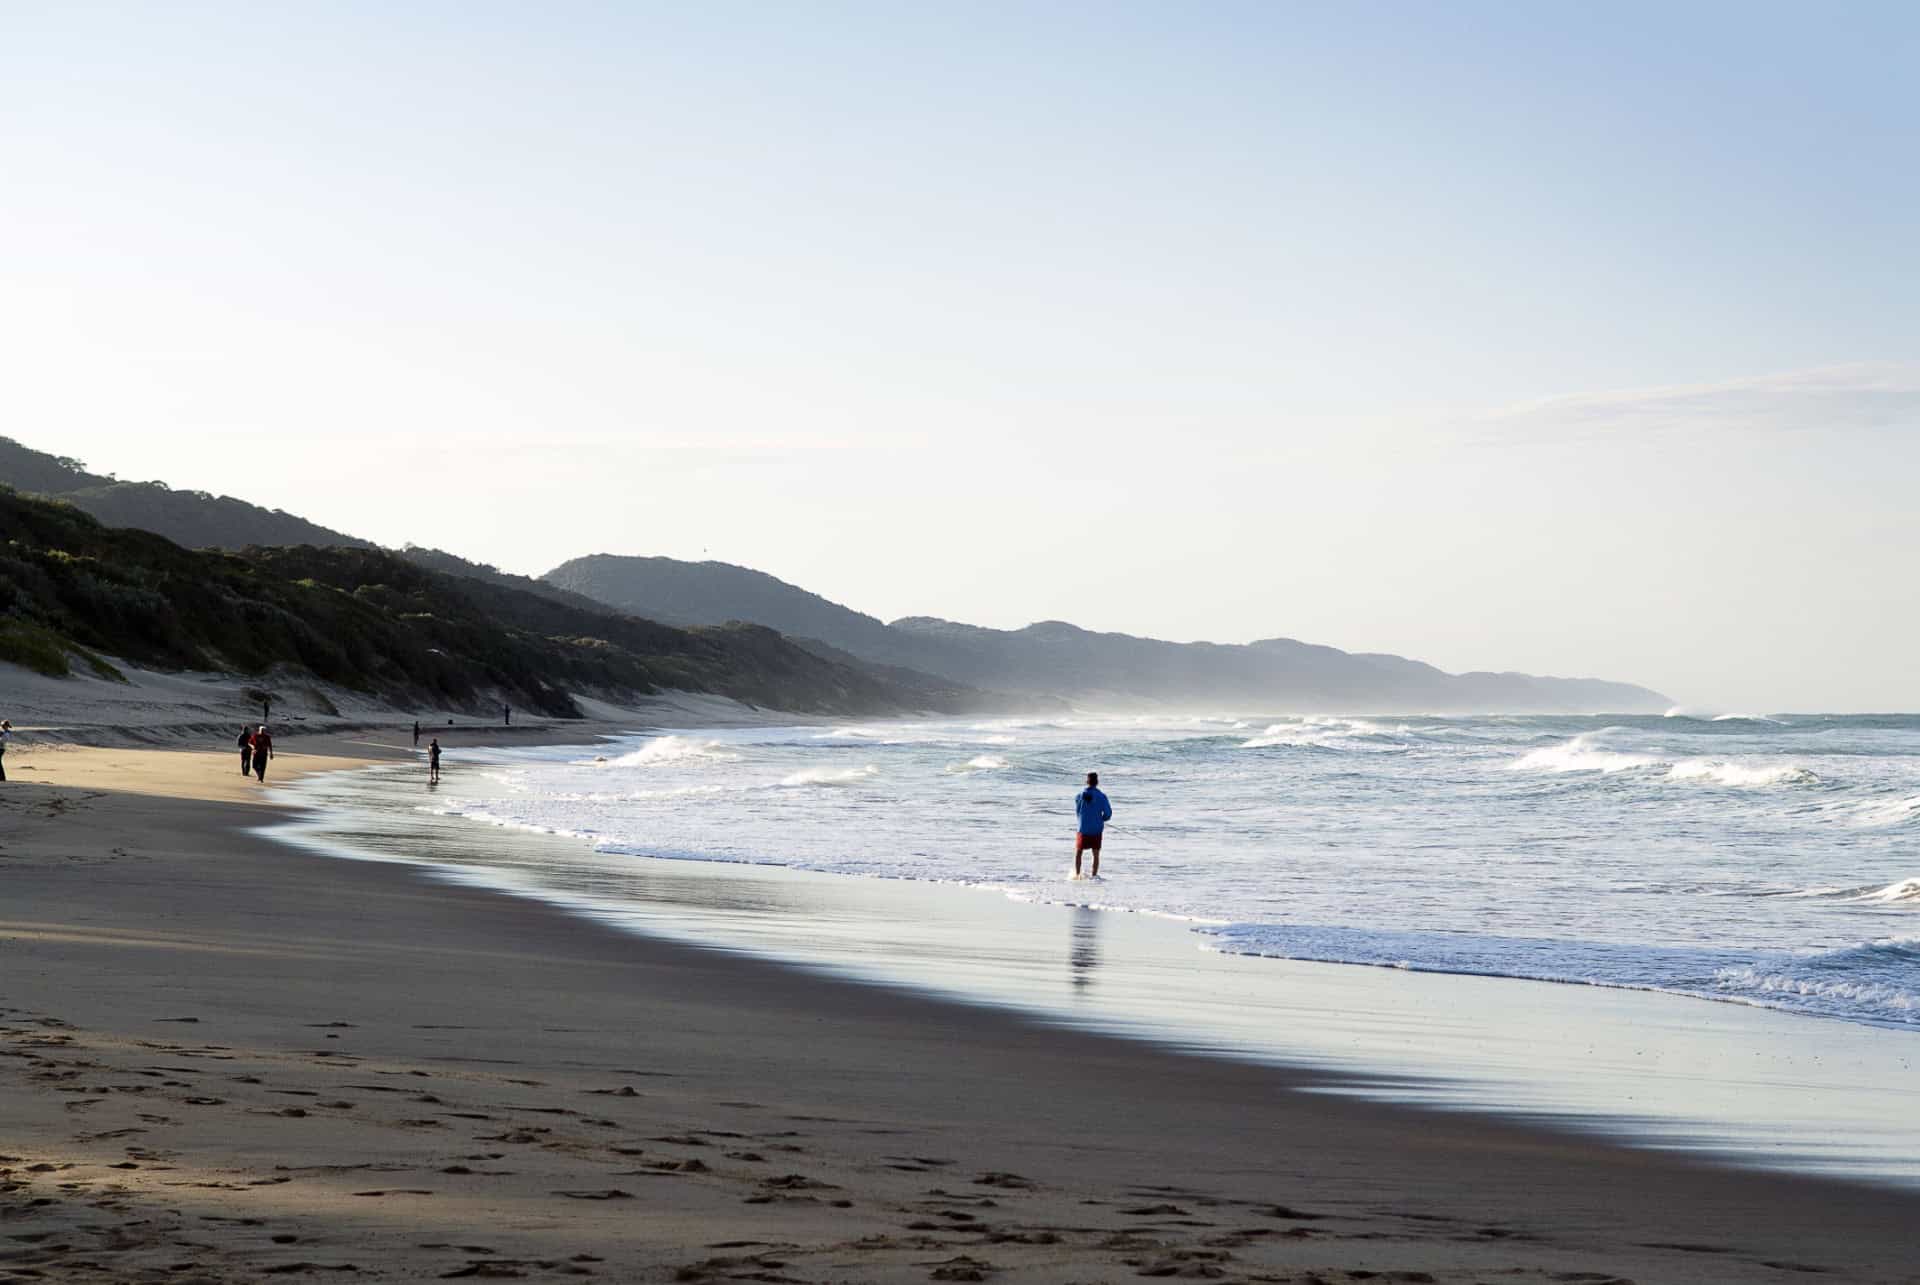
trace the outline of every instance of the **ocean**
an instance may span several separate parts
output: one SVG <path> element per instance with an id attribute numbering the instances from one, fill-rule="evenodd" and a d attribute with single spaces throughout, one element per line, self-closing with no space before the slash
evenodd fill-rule
<path id="1" fill-rule="evenodd" d="M 600 749 L 503 751 L 463 772 L 457 766 L 424 809 L 500 825 L 585 837 L 601 852 L 647 859 L 776 864 L 853 879 L 931 880 L 968 894 L 1159 916 L 1187 923 L 1202 949 L 1246 955 L 1653 990 L 1890 1027 L 1920 1026 L 1920 716 L 1654 717 L 1144 717 L 849 724 L 640 734 Z M 1098 770 L 1115 809 L 1099 883 L 1070 881 L 1073 798 L 1085 771 Z"/>

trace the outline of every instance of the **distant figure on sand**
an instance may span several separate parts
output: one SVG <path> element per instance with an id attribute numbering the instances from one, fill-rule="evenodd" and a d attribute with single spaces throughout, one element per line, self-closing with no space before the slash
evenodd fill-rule
<path id="1" fill-rule="evenodd" d="M 263 698 L 263 722 L 270 722 L 271 698 Z"/>
<path id="2" fill-rule="evenodd" d="M 510 706 L 503 704 L 503 725 L 510 726 L 511 720 L 511 711 Z"/>
<path id="3" fill-rule="evenodd" d="M 9 720 L 0 720 L 0 782 L 4 782 L 6 778 L 4 767 L 4 759 L 7 746 L 11 738 L 12 728 Z"/>
<path id="4" fill-rule="evenodd" d="M 250 772 L 254 741 L 253 728 L 244 726 L 239 733 L 237 741 L 240 759 L 240 773 L 247 776 Z"/>
<path id="5" fill-rule="evenodd" d="M 1086 780 L 1086 788 L 1076 796 L 1077 829 L 1074 854 L 1074 876 L 1080 877 L 1083 850 L 1092 853 L 1091 876 L 1098 878 L 1104 826 L 1112 818 L 1112 811 L 1108 798 L 1098 787 L 1098 773 L 1089 771 Z"/>
<path id="6" fill-rule="evenodd" d="M 264 782 L 268 762 L 273 756 L 272 738 L 267 726 L 263 724 L 255 732 L 252 742 L 253 755 L 252 760 L 255 773 L 259 781 Z"/>
<path id="7" fill-rule="evenodd" d="M 414 720 L 412 727 L 412 738 L 414 747 L 418 748 L 421 731 L 419 720 Z"/>
<path id="8" fill-rule="evenodd" d="M 436 738 L 430 740 L 428 756 L 429 766 L 429 785 L 438 783 L 440 775 L 441 749 Z"/>

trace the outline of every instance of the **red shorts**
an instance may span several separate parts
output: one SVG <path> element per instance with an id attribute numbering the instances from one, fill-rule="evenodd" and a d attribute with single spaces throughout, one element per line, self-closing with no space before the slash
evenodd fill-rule
<path id="1" fill-rule="evenodd" d="M 1075 856 L 1080 855 L 1082 851 L 1090 851 L 1096 855 L 1100 854 L 1103 834 L 1076 833 Z"/>

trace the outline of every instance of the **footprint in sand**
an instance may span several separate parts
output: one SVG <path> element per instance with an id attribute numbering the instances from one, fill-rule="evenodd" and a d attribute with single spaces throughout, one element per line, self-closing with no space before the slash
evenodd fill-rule
<path id="1" fill-rule="evenodd" d="M 1021 1190 L 1032 1189 L 1037 1186 L 1034 1182 L 1019 1175 L 1010 1172 L 990 1171 L 979 1176 L 972 1180 L 975 1185 Z"/>

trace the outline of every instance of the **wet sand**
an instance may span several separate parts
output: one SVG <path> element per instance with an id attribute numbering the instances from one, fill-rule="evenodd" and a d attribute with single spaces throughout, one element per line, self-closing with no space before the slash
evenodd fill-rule
<path id="1" fill-rule="evenodd" d="M 11 754 L 0 824 L 0 1280 L 484 1279 L 1117 1281 L 1159 1276 L 1237 1280 L 1702 1281 L 1915 1279 L 1910 1239 L 1920 1195 L 1817 1179 L 1732 1170 L 1509 1122 L 1300 1091 L 1326 1075 L 1205 1058 L 600 926 L 551 908 L 394 866 L 309 856 L 255 834 L 278 788 L 240 792 L 236 755 L 66 750 L 57 785 L 23 784 Z M 395 751 L 314 741 L 315 765 Z M 302 765 L 291 751 L 275 764 L 283 781 Z"/>

